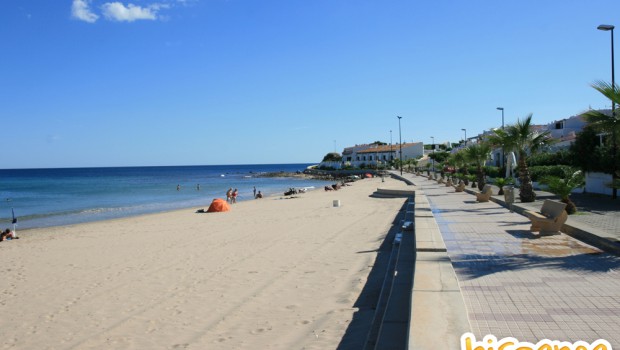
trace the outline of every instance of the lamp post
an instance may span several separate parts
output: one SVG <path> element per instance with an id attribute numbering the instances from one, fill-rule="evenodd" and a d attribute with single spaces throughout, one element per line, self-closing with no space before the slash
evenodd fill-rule
<path id="1" fill-rule="evenodd" d="M 435 147 L 434 144 L 434 138 L 435 137 L 431 136 L 432 142 L 432 153 L 434 154 Z M 434 158 L 432 158 L 432 166 L 433 176 L 435 176 L 434 173 L 435 173 L 434 162 Z"/>
<path id="2" fill-rule="evenodd" d="M 502 114 L 502 129 L 504 129 L 504 108 L 502 107 L 497 107 L 497 110 L 501 110 Z"/>
<path id="3" fill-rule="evenodd" d="M 390 154 L 389 158 L 391 166 L 394 164 L 392 164 L 393 160 L 393 156 L 392 139 L 392 130 L 390 130 Z"/>
<path id="4" fill-rule="evenodd" d="M 464 145 L 466 145 L 467 139 L 466 129 L 462 129 L 460 130 L 464 131 Z"/>
<path id="5" fill-rule="evenodd" d="M 606 25 L 602 24 L 597 27 L 598 30 L 607 31 L 611 31 L 611 67 L 612 83 L 612 87 L 615 91 L 616 88 L 615 83 L 614 58 L 614 36 L 613 31 L 615 27 L 612 25 Z M 616 174 L 616 147 L 617 149 L 615 130 L 615 126 L 612 130 L 612 183 L 615 185 Z M 617 190 L 615 186 L 612 187 L 612 198 L 615 199 L 617 198 Z M 615 121 L 615 103 L 612 99 L 612 117 Z"/>
<path id="6" fill-rule="evenodd" d="M 397 116 L 399 123 L 399 137 L 400 157 L 400 173 L 401 177 L 403 173 L 402 154 L 402 144 L 401 125 L 401 121 L 402 117 L 398 116 Z"/>
<path id="7" fill-rule="evenodd" d="M 504 130 L 504 108 L 502 107 L 497 107 L 497 110 L 500 110 L 502 114 L 502 130 Z M 502 167 L 505 167 L 505 153 L 503 147 L 502 148 Z"/>

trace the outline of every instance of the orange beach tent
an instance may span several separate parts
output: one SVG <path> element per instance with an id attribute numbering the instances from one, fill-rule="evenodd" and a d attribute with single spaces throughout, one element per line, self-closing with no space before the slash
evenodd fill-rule
<path id="1" fill-rule="evenodd" d="M 215 198 L 209 207 L 207 211 L 208 212 L 225 212 L 230 210 L 230 205 L 224 200 L 219 198 Z"/>

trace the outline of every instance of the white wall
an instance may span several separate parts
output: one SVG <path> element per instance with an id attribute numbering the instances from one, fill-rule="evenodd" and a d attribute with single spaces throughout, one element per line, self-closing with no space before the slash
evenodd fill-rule
<path id="1" fill-rule="evenodd" d="M 612 195 L 612 188 L 608 186 L 612 183 L 612 174 L 597 173 L 591 172 L 586 172 L 586 193 L 597 193 L 601 194 Z"/>
<path id="2" fill-rule="evenodd" d="M 342 162 L 329 161 L 327 162 L 321 162 L 318 166 L 318 168 L 323 167 L 331 167 L 335 169 L 341 169 L 342 165 Z"/>

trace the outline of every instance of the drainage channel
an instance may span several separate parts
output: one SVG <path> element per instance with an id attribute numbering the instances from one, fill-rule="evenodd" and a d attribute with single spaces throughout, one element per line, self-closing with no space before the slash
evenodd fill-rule
<path id="1" fill-rule="evenodd" d="M 386 349 L 408 349 L 408 337 L 410 321 L 411 297 L 416 252 L 415 247 L 414 222 L 415 200 L 414 194 L 407 199 L 404 213 L 401 213 L 400 230 L 395 237 L 390 264 L 387 271 L 375 316 L 375 321 L 368 337 L 365 349 L 381 350 Z"/>

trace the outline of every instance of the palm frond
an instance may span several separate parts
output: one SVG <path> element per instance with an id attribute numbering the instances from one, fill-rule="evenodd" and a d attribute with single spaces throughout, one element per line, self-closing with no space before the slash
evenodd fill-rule
<path id="1" fill-rule="evenodd" d="M 615 104 L 620 104 L 620 89 L 617 84 L 613 85 L 608 82 L 599 80 L 594 82 L 591 86 L 602 94 L 611 101 L 617 103 Z"/>

